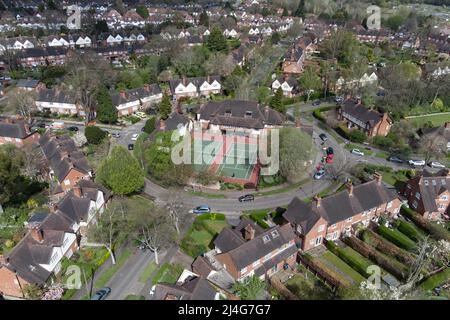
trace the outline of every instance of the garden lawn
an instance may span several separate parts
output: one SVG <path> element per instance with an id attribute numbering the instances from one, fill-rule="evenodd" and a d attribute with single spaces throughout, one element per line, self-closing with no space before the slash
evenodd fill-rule
<path id="1" fill-rule="evenodd" d="M 304 266 L 299 266 L 299 273 L 295 275 L 285 283 L 286 288 L 287 288 L 301 300 L 327 300 L 332 298 L 332 293 L 330 289 L 319 279 L 311 272 L 307 270 Z"/>
<path id="2" fill-rule="evenodd" d="M 224 228 L 230 225 L 225 221 L 217 220 L 205 220 L 204 223 L 205 224 L 210 228 L 216 232 L 217 234 L 221 232 L 223 228 Z"/>
<path id="3" fill-rule="evenodd" d="M 320 258 L 322 260 L 332 264 L 339 270 L 353 280 L 355 284 L 359 284 L 366 279 L 356 271 L 350 266 L 330 251 L 326 251 Z"/>
<path id="4" fill-rule="evenodd" d="M 183 271 L 184 268 L 180 265 L 178 264 L 174 264 L 164 263 L 158 271 L 154 278 L 153 276 L 152 283 L 155 284 L 160 283 L 164 283 L 175 284 L 179 277 Z"/>
<path id="5" fill-rule="evenodd" d="M 204 230 L 196 231 L 198 230 L 193 230 L 190 235 L 191 238 L 196 242 L 204 245 L 207 247 L 209 247 L 209 245 L 212 239 L 212 236 L 208 231 Z"/>
<path id="6" fill-rule="evenodd" d="M 144 296 L 134 295 L 129 295 L 125 297 L 125 300 L 145 300 L 145 297 Z"/>
<path id="7" fill-rule="evenodd" d="M 155 262 L 153 260 L 145 269 L 141 274 L 139 278 L 139 281 L 143 283 L 146 283 L 153 273 L 157 270 L 157 266 Z"/>
<path id="8" fill-rule="evenodd" d="M 374 151 L 370 150 L 368 150 L 364 147 L 360 146 L 350 143 L 348 144 L 346 144 L 344 148 L 350 151 L 350 153 L 352 149 L 357 149 L 364 153 L 365 156 L 369 156 L 373 155 Z"/>
<path id="9" fill-rule="evenodd" d="M 268 214 L 271 210 L 272 209 L 258 209 L 260 210 L 256 210 L 244 211 L 244 216 L 246 216 L 260 225 L 262 228 L 266 229 L 270 228 L 264 220 Z"/>
<path id="10" fill-rule="evenodd" d="M 432 122 L 435 127 L 440 126 L 449 121 L 450 121 L 450 112 L 449 114 L 445 114 L 427 115 L 411 118 L 407 118 L 408 121 L 417 125 L 420 127 L 424 124 L 430 121 Z"/>

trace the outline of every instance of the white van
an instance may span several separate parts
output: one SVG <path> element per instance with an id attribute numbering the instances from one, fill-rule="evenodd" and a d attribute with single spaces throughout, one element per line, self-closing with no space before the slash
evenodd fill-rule
<path id="1" fill-rule="evenodd" d="M 51 129 L 63 129 L 64 127 L 64 122 L 53 122 L 50 126 Z"/>

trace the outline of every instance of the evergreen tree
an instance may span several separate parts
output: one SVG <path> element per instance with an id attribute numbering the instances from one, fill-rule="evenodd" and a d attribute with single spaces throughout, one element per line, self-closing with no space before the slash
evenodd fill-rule
<path id="1" fill-rule="evenodd" d="M 283 17 L 285 17 L 289 15 L 288 11 L 286 7 L 284 7 L 282 14 Z"/>
<path id="2" fill-rule="evenodd" d="M 221 51 L 227 51 L 228 47 L 226 39 L 223 33 L 219 27 L 215 26 L 212 30 L 207 40 L 206 45 L 208 49 L 214 52 Z"/>
<path id="3" fill-rule="evenodd" d="M 271 39 L 272 44 L 278 44 L 280 40 L 280 34 L 278 32 L 274 32 L 273 34 L 272 32 Z"/>
<path id="4" fill-rule="evenodd" d="M 300 0 L 299 5 L 296 11 L 295 10 L 294 16 L 300 17 L 304 18 L 305 16 L 305 0 Z"/>
<path id="5" fill-rule="evenodd" d="M 206 11 L 204 11 L 200 14 L 199 19 L 199 25 L 202 25 L 206 27 L 209 27 L 209 17 Z"/>
<path id="6" fill-rule="evenodd" d="M 111 97 L 106 87 L 102 87 L 99 91 L 97 95 L 97 118 L 100 122 L 111 124 L 116 122 L 118 117 L 117 110 L 113 105 Z"/>
<path id="7" fill-rule="evenodd" d="M 138 13 L 143 19 L 147 19 L 149 16 L 149 15 L 148 11 L 146 7 L 142 5 L 141 5 L 137 7 L 136 8 L 136 13 Z"/>
<path id="8" fill-rule="evenodd" d="M 286 108 L 283 102 L 283 92 L 281 87 L 279 87 L 276 92 L 275 94 L 270 101 L 269 106 L 275 110 L 281 113 L 285 113 L 286 112 Z"/>
<path id="9" fill-rule="evenodd" d="M 159 105 L 158 110 L 160 114 L 161 119 L 166 120 L 169 116 L 172 110 L 172 108 L 169 95 L 166 93 L 168 92 L 164 92 L 161 103 Z"/>

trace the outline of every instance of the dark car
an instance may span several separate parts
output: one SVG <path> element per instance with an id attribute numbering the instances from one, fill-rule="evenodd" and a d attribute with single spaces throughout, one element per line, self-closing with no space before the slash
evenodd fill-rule
<path id="1" fill-rule="evenodd" d="M 44 123 L 39 123 L 38 126 L 40 128 L 46 128 L 46 124 Z"/>
<path id="2" fill-rule="evenodd" d="M 319 138 L 323 141 L 327 141 L 328 138 L 327 138 L 326 134 L 322 133 L 319 135 Z"/>
<path id="3" fill-rule="evenodd" d="M 67 128 L 69 131 L 74 131 L 75 132 L 79 131 L 79 128 L 75 126 L 71 126 Z"/>
<path id="4" fill-rule="evenodd" d="M 241 196 L 238 198 L 239 202 L 243 202 L 252 201 L 254 200 L 254 195 L 250 194 L 245 195 Z"/>
<path id="5" fill-rule="evenodd" d="M 321 104 L 321 102 L 319 101 L 315 101 L 311 104 L 314 106 L 317 106 Z"/>
<path id="6" fill-rule="evenodd" d="M 391 162 L 399 163 L 403 163 L 406 162 L 402 159 L 396 156 L 389 156 L 387 160 Z"/>
<path id="7" fill-rule="evenodd" d="M 128 150 L 133 150 L 134 148 L 134 144 L 128 144 Z"/>
<path id="8" fill-rule="evenodd" d="M 334 151 L 332 147 L 328 147 L 326 150 L 327 155 L 333 155 L 334 153 Z"/>
<path id="9" fill-rule="evenodd" d="M 92 296 L 91 300 L 105 300 L 107 296 L 111 293 L 111 289 L 108 287 L 106 287 L 99 290 Z"/>

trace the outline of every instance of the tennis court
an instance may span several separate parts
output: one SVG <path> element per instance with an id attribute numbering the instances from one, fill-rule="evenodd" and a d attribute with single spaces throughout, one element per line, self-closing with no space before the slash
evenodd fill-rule
<path id="1" fill-rule="evenodd" d="M 251 177 L 255 166 L 257 162 L 257 145 L 244 144 L 234 143 L 229 149 L 217 171 L 217 175 L 247 180 Z"/>

